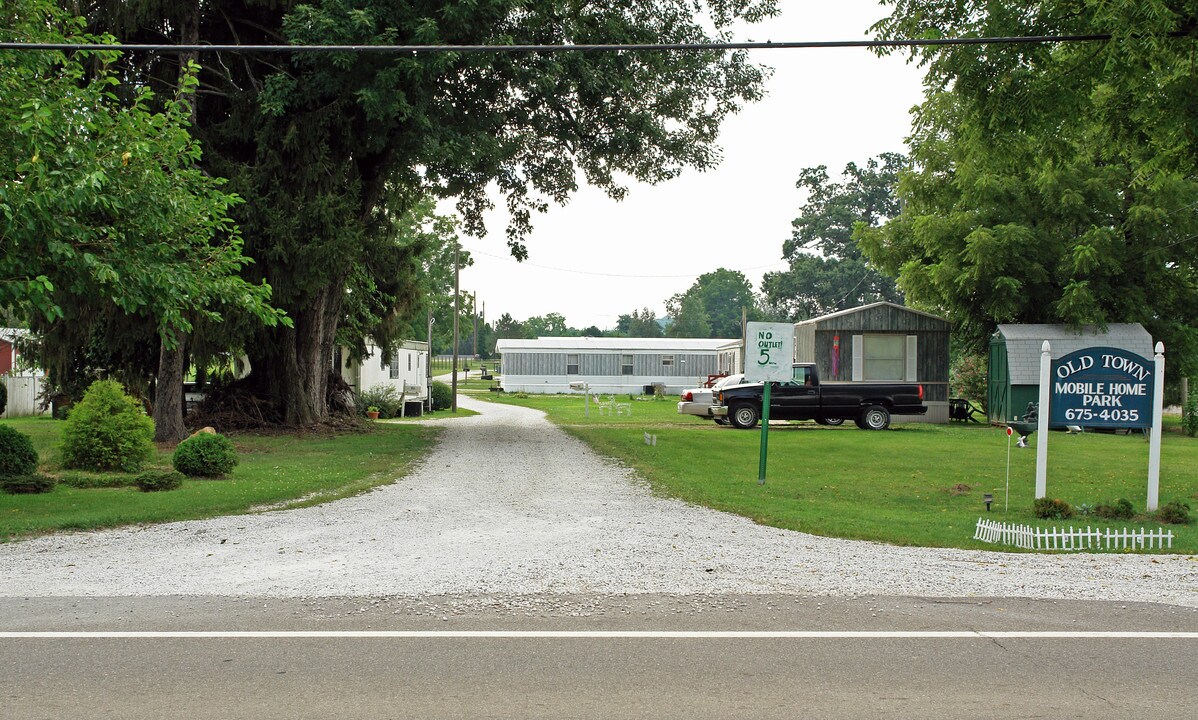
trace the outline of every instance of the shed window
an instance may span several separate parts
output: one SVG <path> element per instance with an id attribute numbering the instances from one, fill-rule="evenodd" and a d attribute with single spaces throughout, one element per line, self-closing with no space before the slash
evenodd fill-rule
<path id="1" fill-rule="evenodd" d="M 399 376 L 399 351 L 397 350 L 393 353 L 389 367 L 389 375 L 390 379 L 397 379 Z"/>
<path id="2" fill-rule="evenodd" d="M 633 356 L 630 354 L 621 355 L 621 375 L 633 375 Z"/>
<path id="3" fill-rule="evenodd" d="M 669 355 L 662 355 L 662 363 L 663 367 L 671 367 L 674 365 L 675 357 L 672 353 Z"/>
<path id="4" fill-rule="evenodd" d="M 567 354 L 567 374 L 574 375 L 579 374 L 579 354 Z"/>
<path id="5" fill-rule="evenodd" d="M 864 381 L 902 381 L 906 379 L 907 360 L 906 356 L 907 338 L 902 335 L 866 335 L 863 339 L 863 359 Z"/>

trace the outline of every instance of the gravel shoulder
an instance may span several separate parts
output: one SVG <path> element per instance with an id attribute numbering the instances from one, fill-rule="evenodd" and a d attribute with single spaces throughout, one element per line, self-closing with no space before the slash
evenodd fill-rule
<path id="1" fill-rule="evenodd" d="M 819 537 L 757 525 L 744 518 L 653 496 L 647 485 L 626 468 L 598 456 L 533 410 L 460 398 L 459 404 L 482 414 L 446 421 L 442 442 L 411 475 L 365 494 L 316 507 L 89 533 L 62 534 L 0 545 L 0 597 L 94 596 L 413 597 L 432 595 L 725 594 L 786 594 L 823 596 L 1024 597 L 1152 602 L 1198 607 L 1198 557 L 1172 555 L 1040 555 L 900 547 Z"/>

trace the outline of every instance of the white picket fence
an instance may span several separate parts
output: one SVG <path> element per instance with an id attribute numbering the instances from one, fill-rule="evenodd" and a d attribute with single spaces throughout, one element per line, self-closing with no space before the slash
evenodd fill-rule
<path id="1" fill-rule="evenodd" d="M 1000 544 L 1034 550 L 1077 550 L 1172 549 L 1173 532 L 1162 528 L 1155 530 L 1116 529 L 1078 528 L 1043 528 L 999 522 L 979 518 L 974 539 L 993 544 Z"/>

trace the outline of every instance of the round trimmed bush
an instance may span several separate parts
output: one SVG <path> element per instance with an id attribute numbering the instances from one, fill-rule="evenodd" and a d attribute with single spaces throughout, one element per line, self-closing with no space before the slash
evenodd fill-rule
<path id="1" fill-rule="evenodd" d="M 201 433 L 185 440 L 178 445 L 172 458 L 172 465 L 179 472 L 191 477 L 217 477 L 229 474 L 238 463 L 237 454 L 232 442 L 225 436 L 213 433 Z"/>
<path id="2" fill-rule="evenodd" d="M 149 470 L 138 475 L 134 481 L 136 486 L 143 492 L 170 491 L 181 487 L 184 477 L 182 473 L 176 471 L 158 470 Z"/>
<path id="3" fill-rule="evenodd" d="M 1161 506 L 1158 512 L 1158 517 L 1162 522 L 1170 524 L 1188 524 L 1190 521 L 1189 513 L 1190 509 L 1190 505 L 1178 500 L 1173 500 Z"/>
<path id="4" fill-rule="evenodd" d="M 448 384 L 438 381 L 433 381 L 430 391 L 433 409 L 440 409 L 452 407 L 453 398 L 452 387 Z"/>
<path id="5" fill-rule="evenodd" d="M 38 461 L 38 456 L 29 437 L 17 430 L 7 425 L 0 425 L 0 476 L 14 476 L 29 475 L 36 472 Z"/>
<path id="6" fill-rule="evenodd" d="M 1033 509 L 1036 516 L 1043 519 L 1069 519 L 1073 514 L 1073 508 L 1065 501 L 1058 498 L 1035 498 L 1033 505 Z"/>
<path id="7" fill-rule="evenodd" d="M 154 426 L 139 402 L 127 394 L 118 382 L 109 379 L 93 382 L 79 403 L 74 406 L 65 424 L 62 436 L 63 468 L 104 471 L 138 472 L 154 454 L 153 434 Z"/>
<path id="8" fill-rule="evenodd" d="M 56 483 L 55 478 L 37 473 L 0 477 L 0 487 L 6 492 L 12 494 L 38 494 L 52 491 Z"/>

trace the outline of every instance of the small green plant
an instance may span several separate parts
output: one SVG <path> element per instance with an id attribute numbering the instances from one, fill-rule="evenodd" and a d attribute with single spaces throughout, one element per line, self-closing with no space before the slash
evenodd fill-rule
<path id="1" fill-rule="evenodd" d="M 1173 500 L 1160 507 L 1157 516 L 1160 521 L 1169 524 L 1188 524 L 1190 520 L 1189 511 L 1191 510 L 1189 505 L 1178 500 Z"/>
<path id="2" fill-rule="evenodd" d="M 1094 507 L 1094 514 L 1098 517 L 1106 519 L 1126 520 L 1134 517 L 1135 513 L 1134 508 L 1131 502 L 1125 498 L 1120 498 L 1119 500 L 1107 503 L 1100 503 Z"/>
<path id="3" fill-rule="evenodd" d="M 34 473 L 23 475 L 16 475 L 0 477 L 0 486 L 6 492 L 12 494 L 38 494 L 52 491 L 56 483 L 55 478 L 46 475 Z"/>
<path id="4" fill-rule="evenodd" d="M 431 393 L 432 405 L 434 409 L 440 409 L 452 407 L 453 399 L 452 388 L 448 384 L 438 381 L 433 381 L 431 389 Z"/>
<path id="5" fill-rule="evenodd" d="M 177 471 L 155 470 L 149 470 L 138 475 L 134 481 L 136 486 L 143 492 L 169 491 L 181 487 L 185 476 Z"/>
<path id="6" fill-rule="evenodd" d="M 1182 424 L 1183 431 L 1190 437 L 1198 437 L 1198 388 L 1190 393 L 1189 397 L 1186 401 L 1183 411 Z"/>
<path id="7" fill-rule="evenodd" d="M 1067 519 L 1073 516 L 1073 509 L 1069 503 L 1057 498 L 1039 498 L 1034 501 L 1033 511 L 1037 517 L 1043 519 Z"/>
<path id="8" fill-rule="evenodd" d="M 1082 516 L 1090 516 L 1094 514 L 1094 506 L 1089 503 L 1081 503 L 1074 508 L 1077 515 Z"/>
<path id="9" fill-rule="evenodd" d="M 200 433 L 180 443 L 173 454 L 172 465 L 178 471 L 189 477 L 217 477 L 229 474 L 238 463 L 236 451 L 231 441 L 225 436 L 214 433 Z"/>
<path id="10" fill-rule="evenodd" d="M 380 412 L 380 417 L 388 418 L 397 416 L 400 412 L 401 394 L 394 386 L 383 384 L 377 384 L 358 394 L 357 407 L 362 408 L 361 412 Z"/>
<path id="11" fill-rule="evenodd" d="M 118 381 L 100 380 L 90 386 L 79 403 L 74 406 L 65 424 L 62 435 L 63 468 L 103 471 L 118 470 L 136 473 L 154 454 L 153 423 L 137 400 L 126 394 Z"/>
<path id="12" fill-rule="evenodd" d="M 38 455 L 30 438 L 23 433 L 7 425 L 0 425 L 0 476 L 15 476 L 28 475 L 36 472 L 38 461 Z"/>

